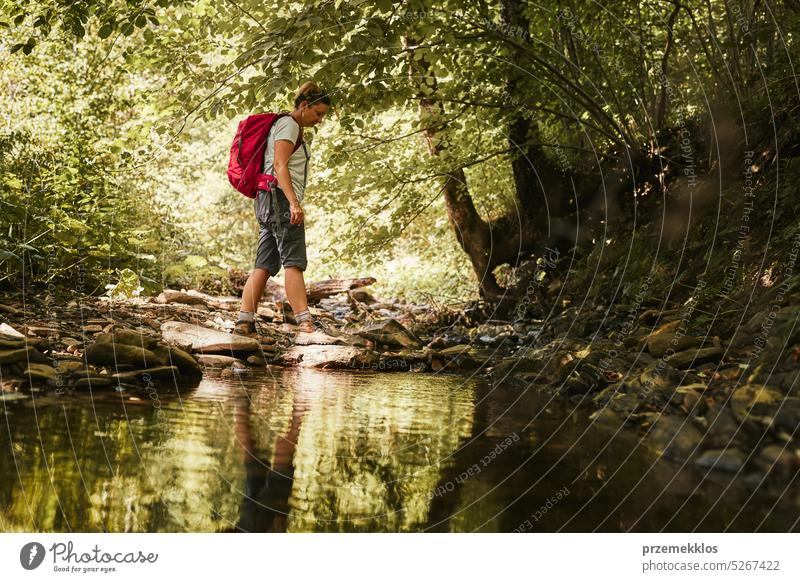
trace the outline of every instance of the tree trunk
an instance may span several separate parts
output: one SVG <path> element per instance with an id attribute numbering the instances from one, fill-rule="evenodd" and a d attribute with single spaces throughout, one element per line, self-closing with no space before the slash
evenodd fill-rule
<path id="1" fill-rule="evenodd" d="M 563 216 L 568 209 L 567 198 L 571 192 L 566 185 L 562 170 L 554 164 L 541 147 L 536 126 L 524 110 L 519 110 L 509 125 L 509 142 L 513 152 L 512 167 L 517 196 L 522 212 L 523 235 L 522 239 L 524 250 L 529 250 L 543 238 L 541 233 L 547 231 L 551 219 Z M 519 0 L 501 0 L 501 17 L 504 30 L 528 32 L 531 24 L 524 13 L 524 4 Z M 520 103 L 523 99 L 520 75 L 516 72 L 511 74 L 507 82 L 507 91 L 512 103 Z M 515 49 L 512 58 L 514 62 L 522 63 L 525 56 Z"/>
<path id="2" fill-rule="evenodd" d="M 496 264 L 496 256 L 492 251 L 493 234 L 489 224 L 481 218 L 475 207 L 467 187 L 463 168 L 459 167 L 447 171 L 442 188 L 447 212 L 460 246 L 468 256 L 479 282 L 479 290 L 482 297 L 494 301 L 505 295 L 503 289 L 499 286 L 492 271 Z M 421 111 L 425 116 L 427 126 L 424 134 L 427 140 L 430 154 L 437 157 L 447 147 L 446 136 L 438 129 L 439 121 L 444 118 L 445 113 L 443 104 L 435 99 L 436 87 L 436 79 L 430 72 L 430 66 L 425 58 L 414 60 L 414 49 L 408 49 L 417 43 L 407 37 L 404 41 L 409 59 L 409 80 L 417 93 Z"/>

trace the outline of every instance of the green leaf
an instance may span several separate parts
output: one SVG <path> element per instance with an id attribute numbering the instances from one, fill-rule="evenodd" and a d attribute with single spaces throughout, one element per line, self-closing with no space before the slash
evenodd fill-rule
<path id="1" fill-rule="evenodd" d="M 112 23 L 108 22 L 99 28 L 98 35 L 101 39 L 105 39 L 110 36 L 114 29 Z"/>

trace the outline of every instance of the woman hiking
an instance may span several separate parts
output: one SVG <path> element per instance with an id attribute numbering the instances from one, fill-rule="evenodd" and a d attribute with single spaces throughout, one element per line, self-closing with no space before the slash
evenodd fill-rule
<path id="1" fill-rule="evenodd" d="M 294 100 L 294 110 L 276 120 L 269 133 L 264 156 L 264 173 L 276 176 L 277 180 L 271 191 L 259 190 L 255 202 L 255 210 L 260 229 L 255 265 L 244 287 L 241 308 L 233 333 L 248 335 L 256 333 L 255 315 L 269 276 L 276 276 L 282 265 L 285 270 L 285 290 L 300 332 L 310 332 L 327 329 L 325 325 L 313 319 L 309 311 L 303 273 L 307 265 L 304 214 L 301 204 L 304 198 L 310 155 L 308 145 L 303 141 L 303 128 L 315 126 L 322 121 L 331 104 L 330 97 L 313 82 L 308 82 L 299 87 Z M 299 139 L 303 146 L 294 149 Z"/>

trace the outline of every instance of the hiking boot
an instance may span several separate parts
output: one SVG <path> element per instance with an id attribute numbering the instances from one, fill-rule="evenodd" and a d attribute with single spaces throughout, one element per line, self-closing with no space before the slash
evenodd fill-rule
<path id="1" fill-rule="evenodd" d="M 318 331 L 326 334 L 330 334 L 330 328 L 324 323 L 320 320 L 313 318 L 304 321 L 298 325 L 297 330 L 299 332 L 309 333 L 313 333 Z"/>
<path id="2" fill-rule="evenodd" d="M 255 321 L 237 321 L 234 326 L 233 333 L 237 335 L 253 336 L 258 334 L 258 329 L 257 329 Z"/>

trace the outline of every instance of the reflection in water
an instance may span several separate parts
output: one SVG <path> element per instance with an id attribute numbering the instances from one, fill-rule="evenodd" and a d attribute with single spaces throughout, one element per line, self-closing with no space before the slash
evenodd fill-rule
<path id="1" fill-rule="evenodd" d="M 576 531 L 741 530 L 786 531 L 795 527 L 800 503 L 797 492 L 784 493 L 785 483 L 771 483 L 753 495 L 748 479 L 706 475 L 689 466 L 659 461 L 640 447 L 635 434 L 588 428 L 585 412 L 552 402 L 534 392 L 448 376 L 325 372 L 287 369 L 276 376 L 263 375 L 240 381 L 207 378 L 194 390 L 160 395 L 158 400 L 112 394 L 93 398 L 42 398 L 4 411 L 5 427 L 0 433 L 0 531 L 513 531 L 526 522 L 525 531 Z M 558 490 L 570 493 L 552 503 Z"/>

